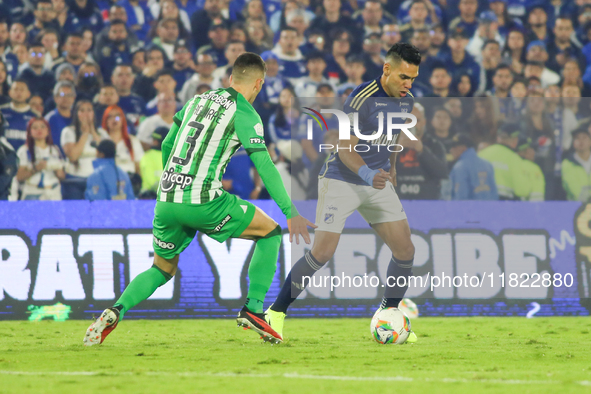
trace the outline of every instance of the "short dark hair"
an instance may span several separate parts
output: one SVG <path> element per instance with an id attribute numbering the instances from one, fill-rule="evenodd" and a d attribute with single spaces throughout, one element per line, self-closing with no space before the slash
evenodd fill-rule
<path id="1" fill-rule="evenodd" d="M 81 31 L 76 31 L 68 33 L 66 37 L 66 41 L 71 37 L 83 39 L 83 35 Z"/>
<path id="2" fill-rule="evenodd" d="M 325 55 L 322 52 L 315 50 L 306 55 L 306 62 L 308 62 L 312 60 L 317 60 L 322 59 L 320 60 L 326 61 L 325 59 Z"/>
<path id="3" fill-rule="evenodd" d="M 239 80 L 244 76 L 252 72 L 263 74 L 266 72 L 266 65 L 262 58 L 257 53 L 247 52 L 242 54 L 238 57 L 234 63 L 232 70 L 232 74 L 234 79 Z"/>
<path id="4" fill-rule="evenodd" d="M 511 68 L 508 64 L 502 63 L 495 69 L 495 75 L 498 71 L 503 70 L 509 70 L 512 74 L 512 70 Z"/>
<path id="5" fill-rule="evenodd" d="M 421 61 L 421 55 L 419 50 L 414 45 L 407 43 L 400 42 L 393 45 L 388 51 L 386 55 L 386 60 L 390 59 L 395 62 L 404 61 L 414 65 L 419 65 Z"/>
<path id="6" fill-rule="evenodd" d="M 350 64 L 356 63 L 360 63 L 364 65 L 365 67 L 365 62 L 364 58 L 360 55 L 356 54 L 352 54 L 354 55 L 351 55 L 346 58 L 346 62 Z"/>
<path id="7" fill-rule="evenodd" d="M 482 45 L 482 50 L 484 50 L 488 44 L 494 44 L 500 47 L 500 43 L 497 41 L 493 39 L 487 39 Z"/>
<path id="8" fill-rule="evenodd" d="M 298 33 L 297 29 L 291 26 L 286 26 L 280 29 L 280 33 L 282 33 L 284 31 L 293 31 L 297 33 Z"/>
<path id="9" fill-rule="evenodd" d="M 52 1 L 50 0 L 38 0 L 37 5 L 36 3 L 36 7 L 41 3 L 45 3 L 52 4 Z"/>
<path id="10" fill-rule="evenodd" d="M 160 70 L 154 75 L 154 80 L 157 80 L 159 77 L 167 75 L 174 79 L 174 73 L 172 69 L 166 68 L 164 68 Z"/>
<path id="11" fill-rule="evenodd" d="M 119 19 L 115 19 L 109 22 L 111 26 L 118 25 L 122 25 L 126 26 L 126 24 L 123 20 Z"/>
<path id="12" fill-rule="evenodd" d="M 438 62 L 432 66 L 430 76 L 437 70 L 440 69 L 444 70 L 449 76 L 451 76 L 449 71 L 443 63 L 439 62 Z"/>

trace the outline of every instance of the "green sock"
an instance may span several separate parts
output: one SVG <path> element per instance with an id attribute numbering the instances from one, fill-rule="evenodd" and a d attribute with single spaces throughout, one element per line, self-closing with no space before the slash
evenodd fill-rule
<path id="1" fill-rule="evenodd" d="M 276 229 L 263 238 L 259 239 L 256 243 L 255 249 L 250 264 L 248 271 L 249 279 L 249 286 L 246 307 L 254 313 L 263 313 L 263 302 L 270 287 L 275 274 L 281 239 L 281 229 L 278 225 Z"/>
<path id="2" fill-rule="evenodd" d="M 161 286 L 168 282 L 172 277 L 171 275 L 157 267 L 155 264 L 151 268 L 143 272 L 134 278 L 114 305 L 116 307 L 121 307 L 120 312 L 120 319 L 122 319 L 125 313 L 130 309 L 149 297 Z"/>

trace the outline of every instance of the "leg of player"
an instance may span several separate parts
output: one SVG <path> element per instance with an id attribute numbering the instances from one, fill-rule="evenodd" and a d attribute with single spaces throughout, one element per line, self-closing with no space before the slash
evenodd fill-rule
<path id="1" fill-rule="evenodd" d="M 414 246 L 411 240 L 411 234 L 407 219 L 405 219 L 399 221 L 379 223 L 373 224 L 372 227 L 384 242 L 385 242 L 392 252 L 392 257 L 387 270 L 387 278 L 393 277 L 390 281 L 393 286 L 386 286 L 385 292 L 381 307 L 384 308 L 393 307 L 397 308 L 409 285 L 398 287 L 394 282 L 395 279 L 401 276 L 406 278 L 405 282 L 408 283 L 408 277 L 411 275 L 414 256 Z"/>
<path id="2" fill-rule="evenodd" d="M 267 311 L 267 319 L 275 330 L 281 335 L 283 331 L 283 324 L 286 314 L 288 308 L 303 291 L 306 287 L 302 277 L 311 277 L 329 261 L 335 253 L 340 237 L 340 233 L 336 233 L 324 231 L 316 231 L 312 250 L 307 252 L 293 265 L 277 298 L 273 304 Z"/>
<path id="3" fill-rule="evenodd" d="M 107 336 L 116 328 L 119 322 L 127 311 L 152 295 L 158 288 L 166 283 L 173 277 L 177 270 L 179 256 L 178 255 L 171 259 L 166 259 L 156 254 L 155 253 L 153 266 L 140 274 L 132 280 L 114 306 L 106 309 L 101 315 L 87 330 L 84 339 L 84 345 L 90 346 L 102 343 Z"/>
<path id="4" fill-rule="evenodd" d="M 249 288 L 245 305 L 238 315 L 237 320 L 238 325 L 256 331 L 266 341 L 279 344 L 283 338 L 266 322 L 263 310 L 263 302 L 270 287 L 275 274 L 281 241 L 281 227 L 265 213 L 257 207 L 252 221 L 239 238 L 253 240 L 257 243 L 248 269 L 249 281 Z"/>

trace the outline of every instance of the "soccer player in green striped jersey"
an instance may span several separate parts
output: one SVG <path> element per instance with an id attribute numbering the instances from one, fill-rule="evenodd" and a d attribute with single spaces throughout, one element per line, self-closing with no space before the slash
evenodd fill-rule
<path id="1" fill-rule="evenodd" d="M 238 314 L 237 325 L 255 330 L 264 340 L 279 344 L 283 340 L 264 319 L 263 302 L 274 277 L 281 239 L 281 229 L 276 222 L 252 204 L 224 191 L 222 187 L 222 176 L 233 154 L 243 145 L 255 165 L 271 196 L 286 216 L 291 241 L 295 238 L 297 244 L 301 235 L 306 243 L 311 243 L 307 226 L 317 227 L 299 214 L 288 196 L 279 174 L 271 160 L 265 145 L 262 120 L 251 105 L 264 84 L 266 65 L 259 55 L 245 52 L 234 62 L 230 88 L 211 90 L 192 99 L 174 116 L 174 123 L 162 144 L 163 173 L 160 180 L 153 224 L 154 263 L 152 267 L 134 278 L 112 308 L 107 308 L 88 329 L 83 342 L 88 346 L 102 343 L 128 310 L 152 295 L 156 289 L 169 281 L 176 274 L 179 255 L 190 243 L 198 230 L 221 243 L 231 237 L 253 240 L 256 244 L 249 268 L 249 286 L 246 304 Z"/>

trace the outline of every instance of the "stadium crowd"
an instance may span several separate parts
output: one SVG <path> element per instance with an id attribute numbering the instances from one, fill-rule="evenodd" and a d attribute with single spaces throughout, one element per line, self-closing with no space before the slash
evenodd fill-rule
<path id="1" fill-rule="evenodd" d="M 172 117 L 193 95 L 228 85 L 234 60 L 245 51 L 260 53 L 268 68 L 265 84 L 254 105 L 264 122 L 268 148 L 294 200 L 317 198 L 317 174 L 330 152 L 317 150 L 320 143 L 337 145 L 336 118 L 326 115 L 327 128 L 315 132 L 313 141 L 304 137 L 308 118 L 301 106 L 328 108 L 342 101 L 360 83 L 380 77 L 386 51 L 397 42 L 411 42 L 423 55 L 419 75 L 413 85 L 416 142 L 402 136 L 398 142 L 404 147 L 397 166 L 399 195 L 403 199 L 439 199 L 588 200 L 591 196 L 591 101 L 585 98 L 591 96 L 591 2 L 582 0 L 185 0 L 0 0 L 0 199 L 113 199 L 154 198 L 162 169 L 160 145 L 173 121 Z M 240 150 L 228 165 L 223 184 L 226 189 L 248 199 L 269 198 L 246 153 Z"/>

